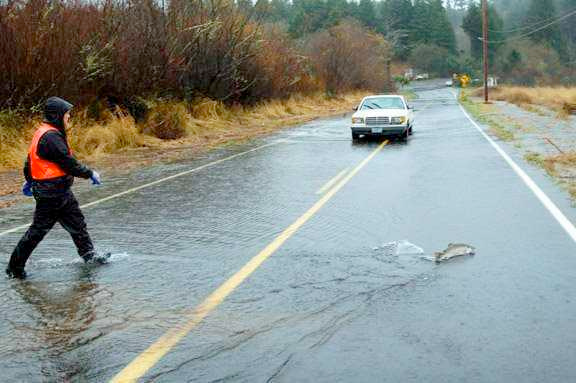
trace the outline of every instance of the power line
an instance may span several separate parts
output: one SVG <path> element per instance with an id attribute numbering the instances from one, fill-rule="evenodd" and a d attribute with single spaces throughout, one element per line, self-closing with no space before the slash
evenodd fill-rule
<path id="1" fill-rule="evenodd" d="M 565 15 L 563 16 L 554 16 L 550 18 L 543 20 L 541 20 L 535 23 L 521 27 L 516 28 L 507 30 L 497 30 L 489 29 L 490 32 L 500 33 L 503 34 L 507 34 L 514 33 L 540 26 L 541 25 L 551 21 L 557 19 L 564 17 Z M 568 12 L 569 13 L 575 12 L 576 8 L 574 8 L 574 9 Z"/>
<path id="2" fill-rule="evenodd" d="M 576 14 L 576 10 L 562 16 L 556 20 L 545 25 L 541 27 L 535 29 L 527 33 L 501 40 L 489 40 L 488 43 L 491 44 L 504 43 L 510 41 L 514 41 L 522 39 L 528 36 L 532 35 L 553 25 L 559 22 Z M 482 37 L 478 37 L 479 40 L 482 40 Z"/>

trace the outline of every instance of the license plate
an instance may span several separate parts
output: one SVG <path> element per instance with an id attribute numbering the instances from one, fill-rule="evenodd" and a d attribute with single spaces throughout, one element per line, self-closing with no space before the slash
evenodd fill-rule
<path id="1" fill-rule="evenodd" d="M 372 128 L 372 133 L 374 134 L 378 133 L 382 133 L 382 130 L 384 129 L 380 128 Z"/>

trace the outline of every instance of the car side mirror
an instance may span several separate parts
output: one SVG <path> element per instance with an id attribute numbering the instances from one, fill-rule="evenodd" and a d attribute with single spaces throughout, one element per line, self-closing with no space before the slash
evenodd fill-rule
<path id="1" fill-rule="evenodd" d="M 357 105 L 353 107 L 353 111 L 357 111 L 358 110 L 358 106 Z"/>

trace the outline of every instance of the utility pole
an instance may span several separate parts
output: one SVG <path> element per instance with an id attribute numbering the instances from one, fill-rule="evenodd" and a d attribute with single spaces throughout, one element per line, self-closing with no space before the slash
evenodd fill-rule
<path id="1" fill-rule="evenodd" d="M 489 68 L 488 61 L 488 7 L 487 0 L 482 0 L 483 25 L 483 66 L 484 88 L 484 102 L 487 103 L 489 102 L 488 93 L 488 66 Z"/>

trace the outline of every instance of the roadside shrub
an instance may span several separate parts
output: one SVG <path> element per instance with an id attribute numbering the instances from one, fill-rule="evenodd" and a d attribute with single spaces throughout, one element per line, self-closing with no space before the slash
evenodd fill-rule
<path id="1" fill-rule="evenodd" d="M 346 21 L 328 30 L 313 35 L 308 42 L 306 51 L 311 59 L 311 63 L 318 78 L 322 81 L 327 94 L 335 94 L 340 91 L 359 89 L 382 91 L 390 79 L 386 71 L 386 63 L 390 58 L 390 50 L 388 44 L 381 35 L 375 34 L 365 29 L 355 21 Z"/>
<path id="2" fill-rule="evenodd" d="M 161 139 L 170 140 L 178 139 L 184 137 L 187 131 L 187 127 L 190 119 L 186 106 L 182 103 L 172 103 L 166 102 L 158 105 L 153 108 L 150 113 L 147 121 L 143 129 L 143 133 L 148 134 Z"/>
<path id="3" fill-rule="evenodd" d="M 167 29 L 171 38 L 168 47 L 170 54 L 170 66 L 168 74 L 178 89 L 182 90 L 185 98 L 190 100 L 198 96 L 203 96 L 222 101 L 242 101 L 246 94 L 254 85 L 254 80 L 260 73 L 246 72 L 247 64 L 253 60 L 258 39 L 258 27 L 252 23 L 247 15 L 240 11 L 230 2 L 216 2 L 209 6 L 202 2 L 191 2 L 184 0 L 175 0 L 170 2 Z"/>
<path id="4" fill-rule="evenodd" d="M 309 93 L 318 89 L 318 83 L 312 78 L 311 63 L 309 58 L 301 54 L 290 37 L 285 27 L 278 24 L 268 24 L 263 26 L 260 34 L 261 38 L 256 47 L 258 52 L 255 56 L 255 60 L 251 64 L 255 72 L 260 74 L 255 78 L 255 83 L 249 95 L 251 101 L 267 98 L 285 98 L 294 93 Z"/>
<path id="5" fill-rule="evenodd" d="M 86 110 L 77 115 L 74 120 L 68 135 L 71 145 L 75 151 L 84 155 L 89 156 L 100 153 L 110 153 L 122 149 L 140 146 L 139 133 L 134 120 L 131 116 L 118 110 L 115 114 L 108 113 L 105 119 L 100 123 L 91 120 L 86 117 L 88 113 Z"/>
<path id="6" fill-rule="evenodd" d="M 20 167 L 26 155 L 27 149 L 29 144 L 27 139 L 31 134 L 32 124 L 23 117 L 22 113 L 12 110 L 0 111 L 0 169 L 5 168 L 9 168 Z M 23 134 L 23 131 L 30 132 L 29 134 Z"/>
<path id="7" fill-rule="evenodd" d="M 505 98 L 509 102 L 518 105 L 533 104 L 534 102 L 531 96 L 528 92 L 518 89 L 512 91 L 501 91 L 504 93 L 501 98 Z M 494 93 L 498 94 L 498 90 Z"/>
<path id="8" fill-rule="evenodd" d="M 85 79 L 80 58 L 83 44 L 95 35 L 99 28 L 100 18 L 96 15 L 98 11 L 94 5 L 80 2 L 70 3 L 46 0 L 25 1 L 27 2 L 10 1 L 0 6 L 0 80 L 0 107 L 4 108 L 34 105 L 40 99 L 56 94 L 78 96 Z"/>
<path id="9" fill-rule="evenodd" d="M 94 100 L 102 100 L 130 111 L 137 121 L 147 120 L 146 112 L 136 100 L 156 96 L 192 100 L 198 97 L 206 97 L 228 103 L 254 103 L 264 98 L 283 97 L 293 91 L 306 91 L 316 86 L 305 65 L 306 59 L 296 48 L 280 27 L 263 27 L 248 14 L 244 13 L 232 2 L 211 2 L 172 0 L 164 11 L 159 2 L 152 0 L 139 0 L 90 2 L 51 0 L 20 1 L 0 2 L 0 109 L 35 106 L 48 96 L 59 95 L 78 105 L 93 105 L 93 116 L 98 117 L 100 111 Z"/>
<path id="10" fill-rule="evenodd" d="M 562 115 L 567 113 L 566 105 L 576 105 L 576 87 L 529 87 L 507 86 L 501 86 L 490 91 L 493 99 L 505 101 L 521 106 L 529 104 L 535 104 L 545 106 L 556 111 Z M 479 89 L 478 95 L 481 93 Z"/>

